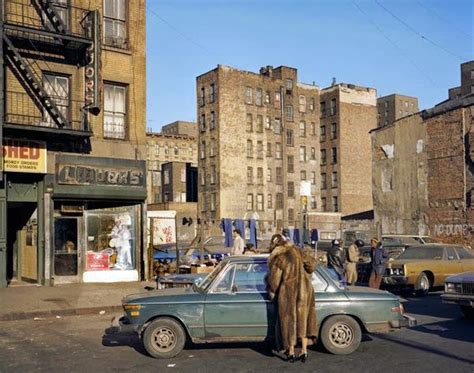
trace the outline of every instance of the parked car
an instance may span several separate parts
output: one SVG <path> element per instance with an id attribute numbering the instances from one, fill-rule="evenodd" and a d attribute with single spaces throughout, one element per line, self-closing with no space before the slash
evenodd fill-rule
<path id="1" fill-rule="evenodd" d="M 382 243 L 385 245 L 399 245 L 403 246 L 404 245 L 409 246 L 421 244 L 429 244 L 438 243 L 438 241 L 430 236 L 412 235 L 382 235 Z"/>
<path id="2" fill-rule="evenodd" d="M 266 289 L 265 277 L 267 273 L 267 256 L 236 256 L 225 259 L 200 283 L 189 288 L 178 288 L 150 291 L 145 294 L 136 294 L 125 297 L 122 302 L 125 313 L 118 321 L 118 328 L 123 331 L 134 331 L 138 333 L 147 352 L 155 358 L 170 358 L 179 355 L 188 339 L 195 343 L 265 341 L 273 337 L 275 318 L 274 302 L 269 299 Z M 351 287 L 345 288 L 335 281 L 324 266 L 318 266 L 312 277 L 315 294 L 319 332 L 319 339 L 328 351 L 335 354 L 350 354 L 360 346 L 362 332 L 386 332 L 416 324 L 416 320 L 405 314 L 399 298 L 389 292 L 359 287 Z"/>
<path id="3" fill-rule="evenodd" d="M 191 287 L 194 283 L 198 283 L 202 281 L 207 275 L 207 273 L 189 273 L 187 274 L 174 274 L 163 276 L 158 276 L 156 279 L 157 289 L 173 288 L 180 287 Z"/>
<path id="4" fill-rule="evenodd" d="M 445 280 L 448 276 L 470 270 L 474 270 L 474 256 L 461 246 L 442 244 L 424 244 L 426 245 L 410 246 L 396 259 L 390 262 L 383 278 L 383 286 L 390 288 L 409 288 L 414 290 L 417 295 L 426 295 L 432 287 L 438 287 L 443 286 Z"/>
<path id="5" fill-rule="evenodd" d="M 441 296 L 443 303 L 459 305 L 464 315 L 467 319 L 474 320 L 474 270 L 469 272 L 466 272 L 456 275 L 448 277 L 445 282 L 445 290 L 443 295 Z"/>

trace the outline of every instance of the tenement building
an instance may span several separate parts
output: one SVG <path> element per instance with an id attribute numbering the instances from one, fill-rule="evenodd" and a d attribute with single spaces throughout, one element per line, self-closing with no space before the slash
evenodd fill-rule
<path id="1" fill-rule="evenodd" d="M 377 99 L 378 118 L 377 119 L 377 127 L 381 127 L 393 124 L 397 120 L 406 116 L 408 116 L 419 111 L 418 104 L 418 98 L 399 94 L 391 94 Z"/>
<path id="2" fill-rule="evenodd" d="M 371 141 L 369 131 L 376 127 L 376 89 L 361 87 L 350 84 L 340 83 L 321 90 L 320 103 L 320 148 L 321 210 L 328 212 L 340 212 L 344 215 L 350 215 L 372 210 L 372 186 Z"/>
<path id="3" fill-rule="evenodd" d="M 225 66 L 219 65 L 215 69 L 197 77 L 197 114 L 199 129 L 199 187 L 199 212 L 202 219 L 207 220 L 250 218 L 274 222 L 281 226 L 296 226 L 303 208 L 300 197 L 300 186 L 302 182 L 310 187 L 310 195 L 307 199 L 307 211 L 315 211 L 320 209 L 319 159 L 319 90 L 317 86 L 298 83 L 297 69 L 283 66 L 276 68 L 269 66 L 260 69 L 259 73 L 248 72 Z"/>
<path id="4" fill-rule="evenodd" d="M 1 25 L 2 39 L 2 88 L 0 98 L 0 140 L 3 144 L 3 157 L 0 161 L 0 286 L 5 287 L 9 282 L 26 281 L 48 285 L 70 282 L 97 282 L 134 281 L 147 277 L 147 254 L 143 249 L 146 203 L 146 151 L 145 8 L 145 1 L 105 0 L 34 1 L 30 0 L 3 0 Z"/>

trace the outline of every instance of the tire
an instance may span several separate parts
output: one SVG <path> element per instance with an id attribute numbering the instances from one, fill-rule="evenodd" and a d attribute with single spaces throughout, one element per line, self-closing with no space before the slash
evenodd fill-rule
<path id="1" fill-rule="evenodd" d="M 362 334 L 361 329 L 357 321 L 352 317 L 344 315 L 331 316 L 331 317 L 325 321 L 322 327 L 320 337 L 322 343 L 326 350 L 331 353 L 337 355 L 348 355 L 355 351 L 360 345 Z"/>
<path id="2" fill-rule="evenodd" d="M 186 340 L 186 335 L 181 325 L 175 320 L 168 318 L 159 318 L 150 323 L 146 328 L 143 334 L 143 344 L 149 355 L 155 358 L 164 359 L 175 357 L 183 350 Z"/>
<path id="3" fill-rule="evenodd" d="M 461 310 L 465 318 L 469 320 L 474 320 L 474 308 L 469 306 L 461 306 Z"/>
<path id="4" fill-rule="evenodd" d="M 415 295 L 420 296 L 427 296 L 431 287 L 431 283 L 426 273 L 422 272 L 419 276 L 416 282 L 414 290 L 415 290 Z"/>

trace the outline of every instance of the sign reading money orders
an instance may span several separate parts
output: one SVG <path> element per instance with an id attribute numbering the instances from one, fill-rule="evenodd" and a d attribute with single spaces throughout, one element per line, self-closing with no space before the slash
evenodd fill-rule
<path id="1" fill-rule="evenodd" d="M 3 150 L 3 171 L 8 172 L 37 173 L 47 173 L 47 155 L 46 144 L 43 142 L 31 140 L 4 139 Z"/>

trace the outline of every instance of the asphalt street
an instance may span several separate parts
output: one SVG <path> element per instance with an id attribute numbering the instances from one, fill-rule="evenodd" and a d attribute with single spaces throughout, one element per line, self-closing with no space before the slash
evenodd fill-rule
<path id="1" fill-rule="evenodd" d="M 312 348 L 309 353 L 309 361 L 305 364 L 299 362 L 290 364 L 273 354 L 270 346 L 260 344 L 190 345 L 178 357 L 168 360 L 157 360 L 148 356 L 141 345 L 139 338 L 132 334 L 121 334 L 111 333 L 110 324 L 111 315 L 80 316 L 52 319 L 0 322 L 0 372 L 87 372 L 130 371 L 153 372 L 227 372 L 298 371 L 327 372 L 438 372 L 474 373 L 474 322 L 465 320 L 456 307 L 442 304 L 438 292 L 425 298 L 407 298 L 406 311 L 418 319 L 419 325 L 413 329 L 387 334 L 365 336 L 359 350 L 348 356 L 336 356 L 328 354 L 320 347 Z"/>

